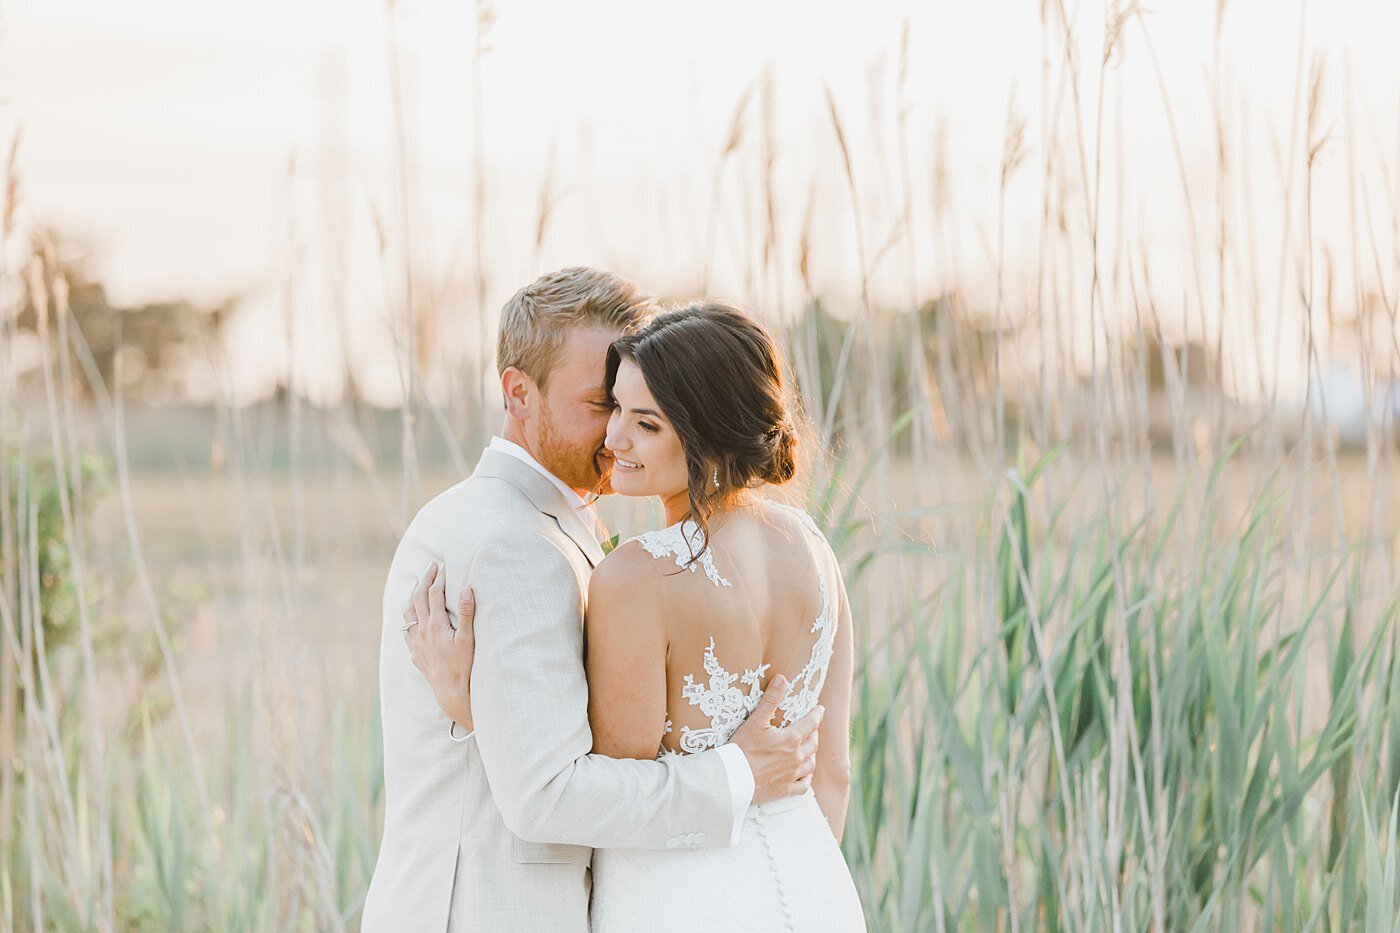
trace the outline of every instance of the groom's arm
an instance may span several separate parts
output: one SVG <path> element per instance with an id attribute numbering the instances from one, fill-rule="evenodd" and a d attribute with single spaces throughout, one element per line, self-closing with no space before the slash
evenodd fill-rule
<path id="1" fill-rule="evenodd" d="M 481 545 L 466 580 L 476 593 L 476 655 L 471 684 L 475 736 L 494 799 L 512 833 L 531 841 L 572 843 L 595 847 L 660 848 L 678 843 L 707 848 L 729 846 L 752 790 L 717 751 L 664 762 L 614 759 L 590 754 L 592 739 L 587 717 L 588 695 L 582 656 L 583 594 L 572 566 L 553 541 L 536 533 L 521 531 L 495 536 Z"/>

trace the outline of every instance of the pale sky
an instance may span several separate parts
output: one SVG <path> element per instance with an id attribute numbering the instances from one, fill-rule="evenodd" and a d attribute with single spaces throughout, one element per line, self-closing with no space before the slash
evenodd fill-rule
<path id="1" fill-rule="evenodd" d="M 1006 186 L 1004 287 L 1009 313 L 1047 299 L 1069 308 L 1086 304 L 1083 281 L 1048 285 L 1038 277 L 1046 152 L 1078 162 L 1070 94 L 1054 108 L 1063 40 L 1043 30 L 1040 2 L 706 2 L 517 0 L 496 5 L 481 69 L 488 313 L 538 272 L 577 262 L 609 266 L 666 295 L 689 295 L 701 286 L 717 163 L 744 91 L 770 74 L 779 279 L 755 286 L 762 245 L 763 95 L 751 95 L 742 144 L 722 175 L 709 290 L 782 314 L 797 304 L 796 243 L 810 224 L 814 286 L 844 304 L 855 302 L 861 285 L 851 207 L 824 93 L 830 87 L 850 146 L 868 254 L 878 253 L 908 204 L 912 239 L 881 255 L 869 285 L 876 301 L 898 307 L 957 286 L 985 308 L 996 306 L 1000 167 L 1010 105 L 1025 118 L 1027 160 Z M 239 393 L 259 393 L 294 354 L 302 383 L 317 398 L 337 392 L 335 320 L 345 316 L 352 358 L 376 398 L 391 401 L 399 385 L 389 323 L 402 301 L 397 250 L 417 255 L 418 288 L 439 295 L 445 339 L 466 353 L 478 330 L 473 303 L 474 4 L 407 0 L 395 8 L 410 170 L 411 239 L 401 236 L 387 52 L 389 10 L 369 0 L 242 2 L 33 0 L 0 8 L 0 144 L 18 134 L 25 215 L 92 246 L 98 272 L 117 300 L 243 295 L 232 347 Z M 1295 333 L 1304 166 L 1294 167 L 1294 197 L 1284 200 L 1284 176 L 1306 130 L 1296 120 L 1314 61 L 1325 62 L 1320 122 L 1332 132 L 1313 177 L 1313 254 L 1336 265 L 1334 304 L 1348 314 L 1367 287 L 1396 300 L 1395 190 L 1400 173 L 1400 3 L 1229 0 L 1217 46 L 1215 1 L 1186 0 L 1128 20 L 1121 52 L 1105 72 L 1100 254 L 1147 262 L 1160 316 L 1184 331 L 1214 328 L 1220 306 L 1217 274 L 1198 269 L 1167 113 L 1145 37 L 1152 39 L 1196 206 L 1196 256 L 1211 255 L 1217 230 L 1215 111 L 1228 130 L 1230 223 L 1239 251 L 1226 260 L 1226 339 L 1241 367 L 1256 366 L 1246 349 L 1276 328 Z M 1113 5 L 1069 3 L 1077 47 L 1080 139 L 1092 170 L 1104 23 Z M 910 60 L 902 91 L 909 191 L 900 170 L 896 71 L 906 22 Z M 534 251 L 537 209 L 548 177 L 554 206 L 542 249 Z M 1104 297 L 1119 314 L 1131 291 L 1126 271 Z M 1091 344 L 1088 316 L 1065 321 L 1078 347 Z M 946 175 L 947 209 L 935 211 L 935 163 Z M 1082 189 L 1066 196 L 1072 226 L 1090 199 Z M 1083 259 L 1052 250 L 1047 262 L 1079 270 Z M 287 307 L 293 308 L 295 350 L 285 342 Z M 380 257 L 375 224 L 383 228 L 391 256 Z"/>

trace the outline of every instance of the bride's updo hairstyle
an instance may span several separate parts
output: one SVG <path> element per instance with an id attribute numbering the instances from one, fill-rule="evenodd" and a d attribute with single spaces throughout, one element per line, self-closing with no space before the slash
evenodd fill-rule
<path id="1" fill-rule="evenodd" d="M 608 350 L 605 385 L 611 396 L 622 358 L 637 364 L 648 388 L 680 439 L 687 465 L 691 517 L 704 531 L 715 510 L 743 489 L 787 483 L 797 472 L 797 435 L 787 408 L 780 357 L 771 336 L 759 323 L 737 308 L 720 302 L 706 301 L 656 315 L 645 327 L 614 342 Z"/>

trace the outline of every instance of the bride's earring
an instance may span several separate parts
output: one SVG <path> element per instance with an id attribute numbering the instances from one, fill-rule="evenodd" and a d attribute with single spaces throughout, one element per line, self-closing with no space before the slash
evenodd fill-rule
<path id="1" fill-rule="evenodd" d="M 712 476 L 712 481 L 715 489 L 718 490 L 720 489 L 720 483 L 718 475 L 718 470 L 717 465 L 714 469 Z"/>

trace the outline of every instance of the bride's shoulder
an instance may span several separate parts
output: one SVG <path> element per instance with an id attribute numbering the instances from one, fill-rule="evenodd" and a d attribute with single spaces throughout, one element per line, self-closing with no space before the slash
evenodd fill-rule
<path id="1" fill-rule="evenodd" d="M 592 632 L 611 630 L 614 625 L 631 626 L 634 634 L 650 623 L 660 624 L 664 599 L 660 576 L 654 568 L 655 561 L 634 539 L 618 545 L 595 567 L 589 580 L 586 605 L 586 623 Z"/>
<path id="2" fill-rule="evenodd" d="M 642 535 L 627 540 L 618 545 L 594 568 L 590 581 L 590 593 L 612 591 L 625 589 L 634 593 L 653 584 L 656 575 L 653 566 L 655 562 L 642 540 Z"/>

